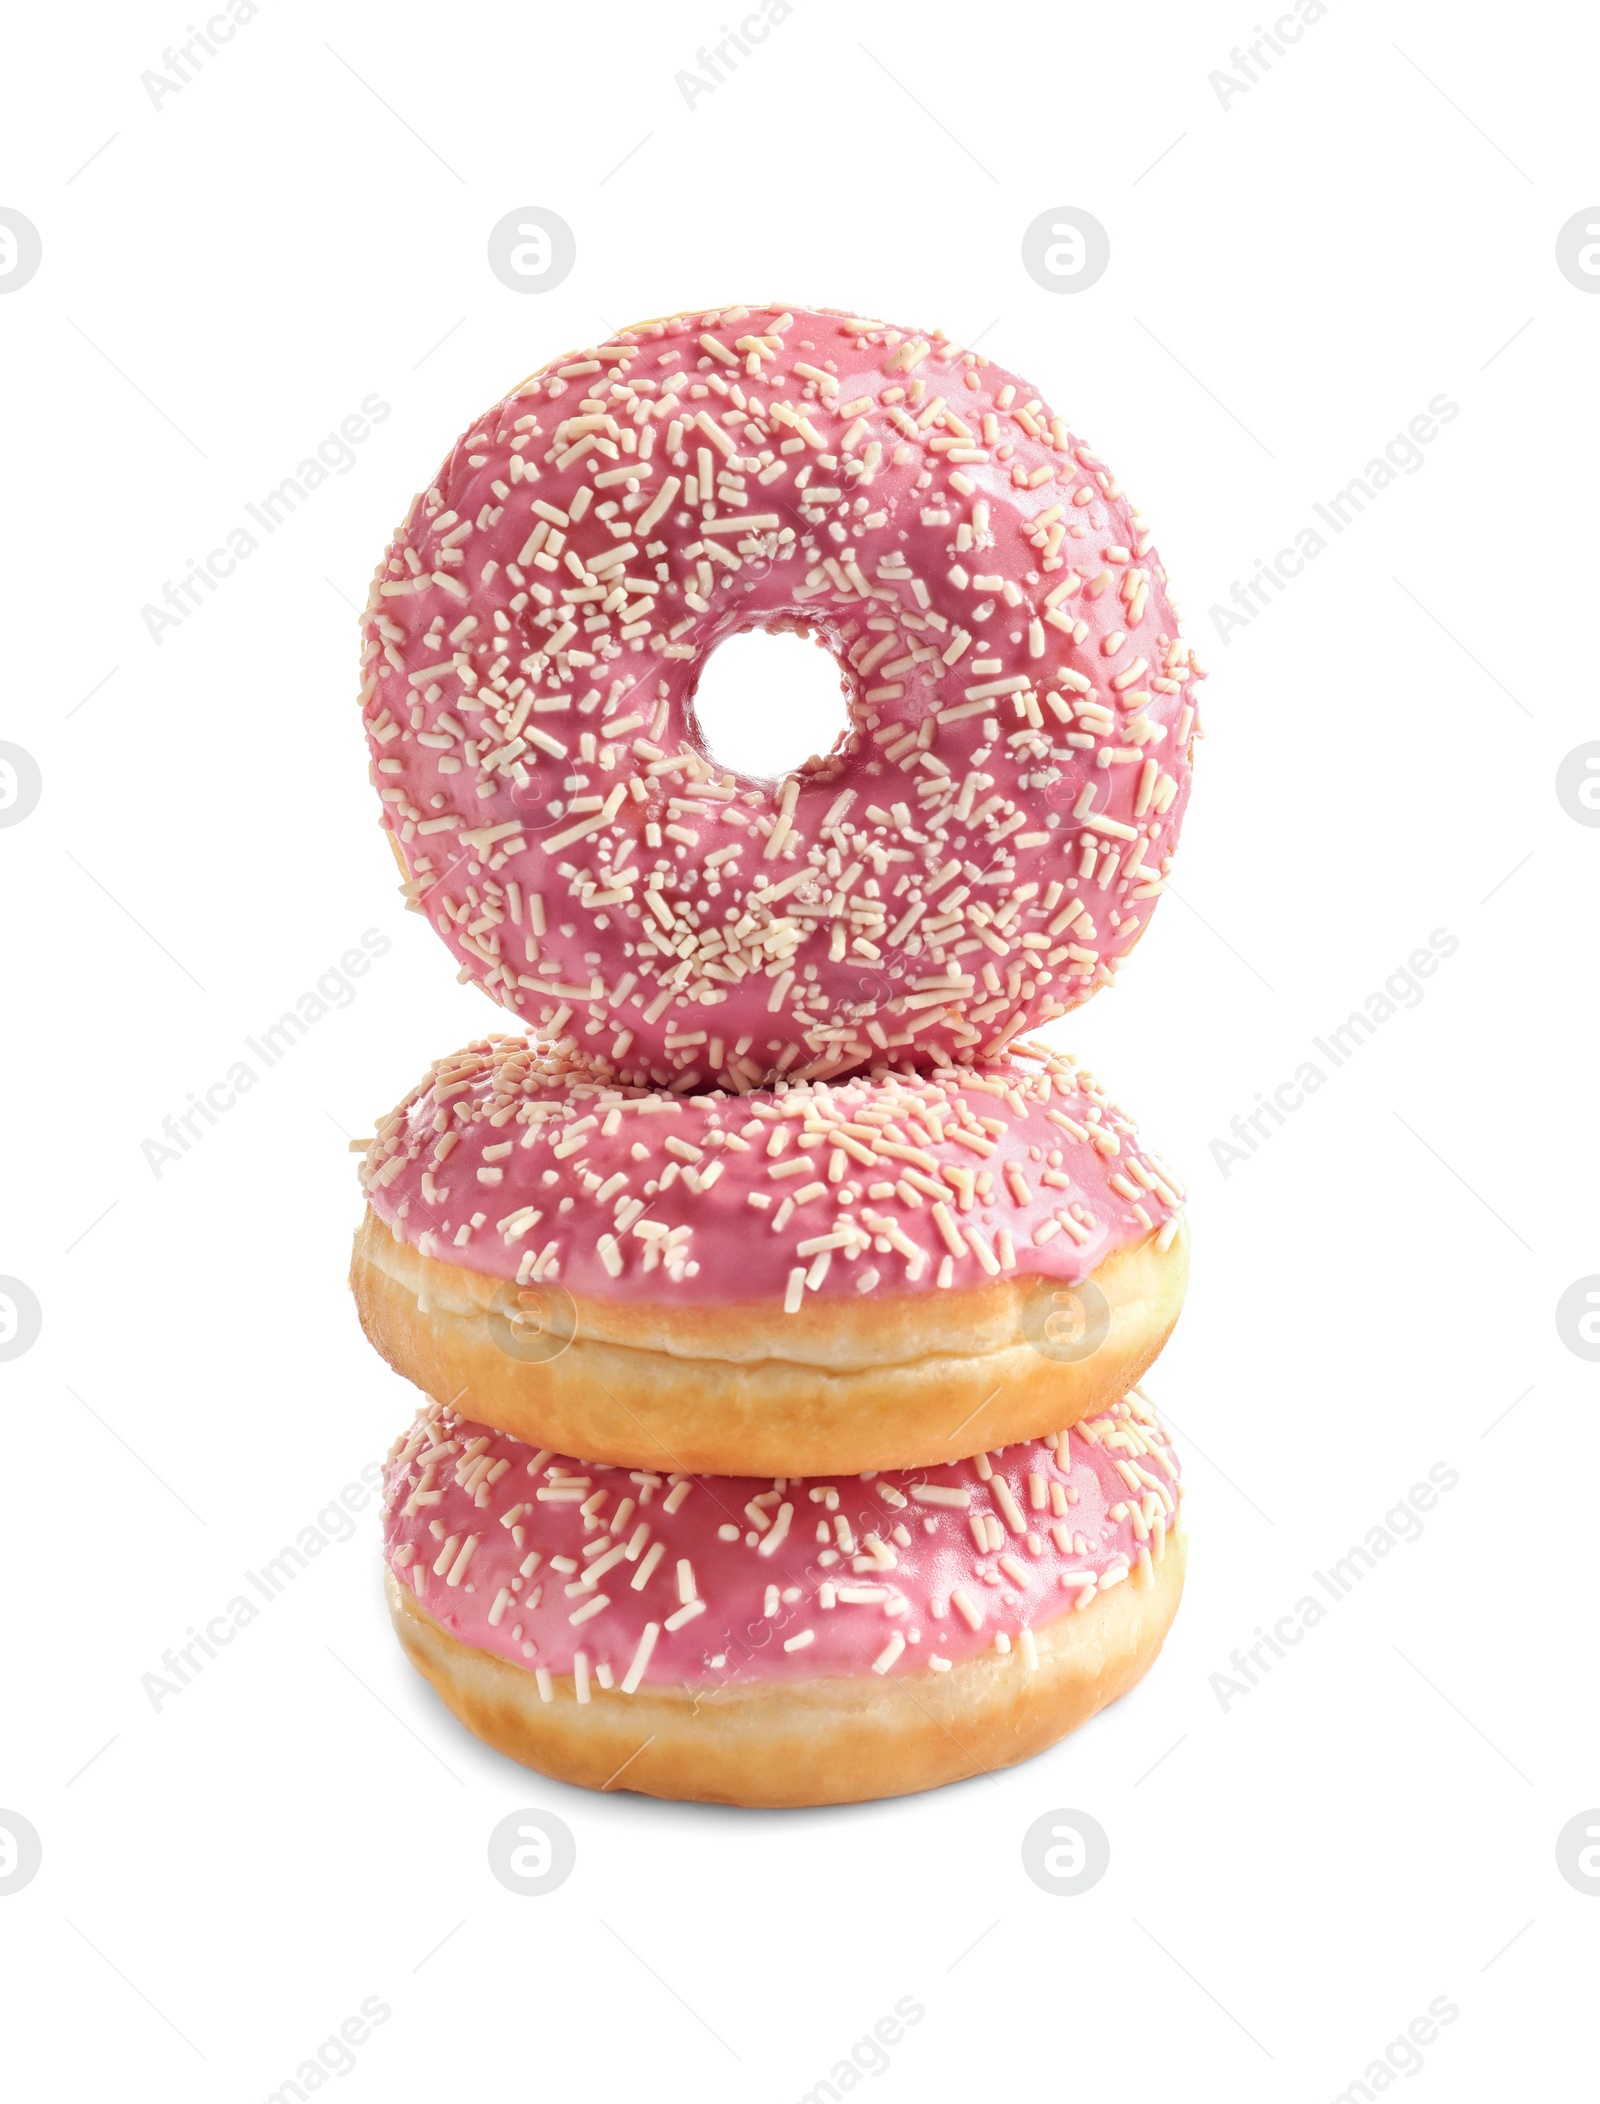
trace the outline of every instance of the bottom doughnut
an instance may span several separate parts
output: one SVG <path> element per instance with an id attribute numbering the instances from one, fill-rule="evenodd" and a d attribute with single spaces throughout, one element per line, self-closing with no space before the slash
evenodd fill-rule
<path id="1" fill-rule="evenodd" d="M 1055 1742 L 1132 1687 L 1156 1656 L 1178 1606 L 1186 1558 L 1177 1460 L 1160 1419 L 1138 1391 L 1066 1432 L 925 1469 L 809 1479 L 674 1475 L 568 1460 L 430 1405 L 390 1455 L 385 1482 L 386 1591 L 404 1650 L 466 1727 L 497 1749 L 562 1781 L 673 1798 L 772 1808 L 850 1802 L 913 1792 L 1017 1763 Z"/>
<path id="2" fill-rule="evenodd" d="M 544 1701 L 531 1671 L 458 1641 L 428 1615 L 389 1571 L 385 1590 L 397 1634 L 411 1661 L 467 1729 L 495 1749 L 551 1777 L 596 1790 L 627 1789 L 661 1798 L 761 1808 L 791 1808 L 866 1801 L 930 1789 L 1027 1760 L 1069 1734 L 1135 1685 L 1155 1659 L 1176 1612 L 1183 1584 L 1185 1536 L 1178 1531 L 1149 1590 L 1124 1586 L 1035 1630 L 1038 1666 L 1023 1679 L 1013 1659 L 989 1655 L 895 1679 L 832 1678 L 796 1683 L 751 1682 L 695 1691 L 642 1688 L 630 1696 L 597 1688 L 579 1706 L 571 1677 L 553 1682 L 553 1700 Z"/>

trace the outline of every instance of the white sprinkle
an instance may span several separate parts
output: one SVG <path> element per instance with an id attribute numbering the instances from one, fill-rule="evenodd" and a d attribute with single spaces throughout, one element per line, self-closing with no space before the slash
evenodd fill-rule
<path id="1" fill-rule="evenodd" d="M 897 1631 L 890 1639 L 872 1663 L 872 1672 L 879 1674 L 886 1674 L 907 1646 L 905 1640 Z"/>
<path id="2" fill-rule="evenodd" d="M 635 1692 L 642 1678 L 660 1633 L 660 1625 L 654 1622 L 646 1624 L 628 1671 L 620 1685 L 620 1691 L 627 1695 Z"/>
<path id="3" fill-rule="evenodd" d="M 957 1509 L 967 1509 L 970 1503 L 970 1493 L 962 1488 L 925 1484 L 912 1486 L 910 1495 L 913 1501 L 920 1504 Z"/>
<path id="4" fill-rule="evenodd" d="M 970 1629 L 975 1631 L 981 1627 L 983 1617 L 981 1613 L 974 1605 L 964 1589 L 957 1588 L 950 1594 L 950 1604 L 962 1618 Z"/>
<path id="5" fill-rule="evenodd" d="M 757 1554 L 769 1557 L 784 1539 L 789 1531 L 794 1509 L 791 1503 L 784 1502 L 780 1507 L 769 1532 L 764 1535 L 758 1545 Z"/>

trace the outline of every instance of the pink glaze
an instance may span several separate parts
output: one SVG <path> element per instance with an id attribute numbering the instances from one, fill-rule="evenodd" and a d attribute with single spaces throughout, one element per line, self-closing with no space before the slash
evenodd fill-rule
<path id="1" fill-rule="evenodd" d="M 943 338 L 831 312 L 735 307 L 638 326 L 538 373 L 475 422 L 413 505 L 377 572 L 365 618 L 362 702 L 384 817 L 411 874 L 406 888 L 476 983 L 530 1027 L 628 1081 L 746 1089 L 780 1073 L 827 1075 L 888 1055 L 900 1064 L 995 1055 L 1017 1031 L 1067 1011 L 1111 979 L 1162 891 L 1189 790 L 1196 668 L 1180 636 L 1159 559 L 1112 475 L 1021 380 Z M 774 784 L 735 777 L 707 756 L 692 704 L 705 654 L 729 634 L 760 627 L 809 629 L 838 657 L 851 723 L 835 749 Z"/>
<path id="2" fill-rule="evenodd" d="M 666 1476 L 556 1457 L 430 1405 L 389 1457 L 385 1498 L 385 1559 L 428 1614 L 462 1642 L 534 1669 L 549 1700 L 548 1679 L 575 1673 L 619 1688 L 932 1670 L 986 1653 L 1009 1653 L 1025 1672 L 1035 1665 L 1033 1631 L 1124 1580 L 1148 1585 L 1181 1500 L 1177 1460 L 1164 1426 L 1138 1391 L 1067 1433 L 942 1466 L 837 1479 Z"/>
<path id="3" fill-rule="evenodd" d="M 780 1301 L 793 1313 L 807 1289 L 826 1296 L 975 1285 L 1004 1274 L 1083 1279 L 1114 1251 L 1154 1234 L 1171 1240 L 1183 1194 L 1171 1172 L 1138 1146 L 1133 1127 L 1070 1056 L 1030 1045 L 982 1067 L 795 1083 L 747 1094 L 683 1097 L 596 1081 L 567 1054 L 506 1037 L 479 1041 L 438 1064 L 381 1125 L 360 1171 L 371 1207 L 401 1239 L 436 1257 L 492 1277 L 563 1284 L 602 1301 L 679 1297 L 708 1302 Z"/>

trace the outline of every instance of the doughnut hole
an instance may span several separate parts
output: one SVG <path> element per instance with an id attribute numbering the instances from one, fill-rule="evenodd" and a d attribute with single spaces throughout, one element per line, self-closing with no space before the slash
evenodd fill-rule
<path id="1" fill-rule="evenodd" d="M 825 757 L 844 755 L 856 736 L 848 708 L 850 690 L 828 639 L 797 620 L 793 626 L 750 627 L 725 637 L 708 653 L 689 704 L 690 729 L 705 756 L 750 784 L 767 787 Z"/>
<path id="2" fill-rule="evenodd" d="M 862 734 L 851 708 L 856 693 L 832 635 L 799 613 L 774 612 L 748 627 L 732 632 L 710 648 L 686 705 L 687 729 L 706 758 L 768 794 L 789 774 L 830 774 L 853 757 Z M 854 959 L 838 970 L 837 1011 L 851 1017 L 873 1015 L 895 995 L 907 965 L 898 948 L 873 964 Z M 725 919 L 737 919 L 740 906 L 723 908 Z M 809 965 L 804 976 L 814 978 L 818 967 Z"/>

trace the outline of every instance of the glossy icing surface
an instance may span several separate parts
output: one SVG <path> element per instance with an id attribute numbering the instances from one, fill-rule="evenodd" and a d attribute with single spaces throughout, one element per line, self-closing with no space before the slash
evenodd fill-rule
<path id="1" fill-rule="evenodd" d="M 1023 1045 L 1001 1060 L 925 1074 L 880 1072 L 733 1095 L 677 1095 L 598 1080 L 565 1054 L 520 1038 L 482 1039 L 439 1063 L 380 1125 L 360 1171 L 370 1205 L 398 1237 L 429 1255 L 489 1276 L 562 1285 L 599 1300 L 781 1301 L 793 1313 L 805 1298 L 974 1286 L 1005 1275 L 1087 1278 L 1115 1249 L 1176 1232 L 1183 1191 L 1085 1069 L 1057 1051 Z"/>
<path id="2" fill-rule="evenodd" d="M 454 1637 L 534 1671 L 548 1699 L 552 1679 L 575 1678 L 580 1700 L 594 1684 L 621 1688 L 941 1670 L 961 1660 L 999 1652 L 1026 1673 L 1036 1665 L 1034 1630 L 1122 1583 L 1147 1584 L 1177 1520 L 1181 1495 L 1177 1457 L 1157 1414 L 1139 1392 L 1063 1434 L 932 1468 L 832 1479 L 681 1477 L 590 1464 L 530 1448 L 430 1404 L 390 1455 L 386 1471 L 384 1556 L 395 1575 Z"/>

